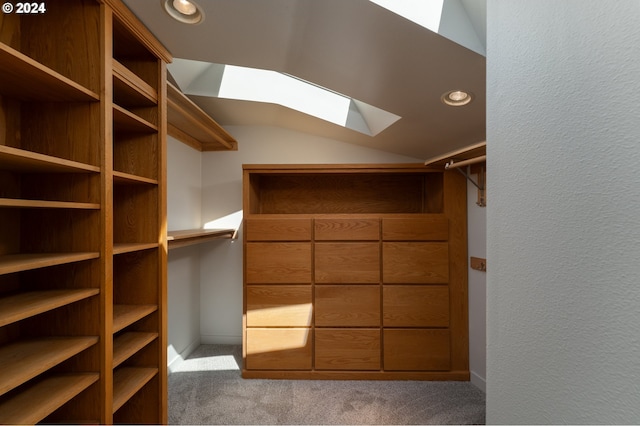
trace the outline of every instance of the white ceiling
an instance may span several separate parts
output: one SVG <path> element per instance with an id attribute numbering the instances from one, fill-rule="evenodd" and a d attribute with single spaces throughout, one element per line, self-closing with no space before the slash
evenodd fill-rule
<path id="1" fill-rule="evenodd" d="M 175 21 L 164 12 L 161 1 L 123 0 L 127 5 L 168 49 L 175 58 L 268 69 L 288 73 L 401 116 L 399 120 L 374 138 L 278 105 L 192 95 L 188 96 L 222 125 L 269 125 L 283 127 L 342 141 L 418 158 L 429 158 L 485 139 L 485 57 L 476 51 L 484 52 L 486 12 L 485 0 L 445 0 L 440 35 L 390 12 L 367 0 L 199 0 L 198 4 L 205 10 L 205 21 L 198 25 L 188 25 Z M 470 105 L 457 108 L 444 105 L 440 100 L 442 94 L 455 88 L 473 92 L 475 99 Z M 465 35 L 476 35 L 474 46 L 464 47 L 450 39 L 465 43 Z"/>

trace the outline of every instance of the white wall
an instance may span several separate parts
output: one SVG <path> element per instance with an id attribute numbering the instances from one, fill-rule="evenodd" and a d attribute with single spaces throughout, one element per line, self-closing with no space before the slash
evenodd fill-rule
<path id="1" fill-rule="evenodd" d="M 401 156 L 275 127 L 258 127 L 228 126 L 226 130 L 238 140 L 239 151 L 203 153 L 202 186 L 203 195 L 202 208 L 202 218 L 203 224 L 242 209 L 242 164 L 299 163 L 385 163 L 420 162 L 424 160 Z M 242 329 L 242 235 L 235 241 L 219 241 L 201 246 L 201 338 L 203 343 L 241 343 Z"/>
<path id="2" fill-rule="evenodd" d="M 637 424 L 640 420 L 640 209 L 640 99 L 640 1 L 564 0 L 488 0 L 487 89 L 488 192 L 487 223 L 488 288 L 487 323 L 487 423 L 570 424 Z"/>
<path id="3" fill-rule="evenodd" d="M 169 370 L 190 353 L 200 342 L 199 304 L 200 292 L 200 257 L 199 246 L 195 245 L 171 250 L 168 257 L 168 359 Z M 201 153 L 168 136 L 167 149 L 168 158 L 167 165 L 167 200 L 168 230 L 200 228 L 201 224 Z"/>
<path id="4" fill-rule="evenodd" d="M 486 273 L 469 268 L 468 277 L 469 323 L 469 363 L 471 382 L 482 390 L 486 392 Z M 476 204 L 478 192 L 476 188 L 472 183 L 468 181 L 467 189 L 468 235 L 468 254 L 473 257 L 486 258 L 486 207 L 481 207 Z M 477 183 L 477 174 L 470 177 Z"/>

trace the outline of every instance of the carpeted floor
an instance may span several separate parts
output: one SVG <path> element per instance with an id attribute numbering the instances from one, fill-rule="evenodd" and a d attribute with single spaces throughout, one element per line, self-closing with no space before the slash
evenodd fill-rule
<path id="1" fill-rule="evenodd" d="M 241 359 L 241 347 L 224 345 L 201 345 L 169 375 L 169 423 L 174 424 L 404 424 L 485 424 L 485 394 L 469 382 L 379 381 L 266 380 L 242 379 L 240 371 Z"/>

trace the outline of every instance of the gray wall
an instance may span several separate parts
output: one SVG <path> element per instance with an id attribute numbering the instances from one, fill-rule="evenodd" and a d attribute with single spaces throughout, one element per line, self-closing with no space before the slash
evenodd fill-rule
<path id="1" fill-rule="evenodd" d="M 638 172 L 640 157 L 640 1 L 528 0 L 510 1 L 488 0 L 487 87 L 488 195 L 487 222 L 488 289 L 487 300 L 487 423 L 552 423 L 640 423 L 640 176 Z"/>

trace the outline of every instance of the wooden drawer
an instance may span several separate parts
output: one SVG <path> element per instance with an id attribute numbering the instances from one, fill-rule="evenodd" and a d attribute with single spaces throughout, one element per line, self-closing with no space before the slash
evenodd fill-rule
<path id="1" fill-rule="evenodd" d="M 263 370 L 310 370 L 312 365 L 312 330 L 308 328 L 247 328 L 246 333 L 246 369 Z"/>
<path id="2" fill-rule="evenodd" d="M 248 285 L 246 289 L 246 319 L 248 327 L 263 327 L 292 326 L 307 327 L 311 326 L 313 309 L 312 304 L 312 293 L 310 285 Z"/>
<path id="3" fill-rule="evenodd" d="M 246 274 L 245 278 L 247 283 L 281 283 L 286 284 L 311 283 L 311 243 L 279 243 L 275 242 L 267 243 L 254 242 L 246 244 Z"/>
<path id="4" fill-rule="evenodd" d="M 438 329 L 384 329 L 384 369 L 390 371 L 444 371 L 450 369 L 450 330 Z"/>
<path id="5" fill-rule="evenodd" d="M 388 327 L 449 327 L 449 288 L 444 286 L 401 285 L 388 285 L 383 287 L 383 326 Z"/>
<path id="6" fill-rule="evenodd" d="M 403 218 L 383 218 L 382 223 L 382 230 L 383 240 L 402 241 L 444 241 L 448 240 L 448 221 L 445 215 L 435 215 L 422 216 L 414 218 L 407 217 Z"/>
<path id="7" fill-rule="evenodd" d="M 380 232 L 380 223 L 378 219 L 350 219 L 342 218 L 338 219 L 324 218 L 322 219 L 315 219 L 314 232 L 314 236 L 315 240 L 332 240 L 351 241 L 360 240 L 379 240 Z"/>
<path id="8" fill-rule="evenodd" d="M 380 346 L 380 329 L 315 329 L 315 368 L 319 370 L 379 370 L 381 353 Z"/>
<path id="9" fill-rule="evenodd" d="M 315 283 L 380 283 L 379 247 L 379 243 L 315 243 Z"/>
<path id="10" fill-rule="evenodd" d="M 325 326 L 332 327 L 346 327 L 363 326 L 376 327 L 380 326 L 380 287 L 376 285 L 317 285 L 315 289 L 315 325 L 321 327 Z"/>
<path id="11" fill-rule="evenodd" d="M 250 218 L 245 220 L 245 227 L 244 229 L 247 241 L 311 241 L 311 219 L 295 218 Z"/>
<path id="12" fill-rule="evenodd" d="M 448 243 L 438 242 L 384 242 L 383 247 L 383 283 L 411 284 L 448 283 L 449 279 L 449 266 Z"/>

